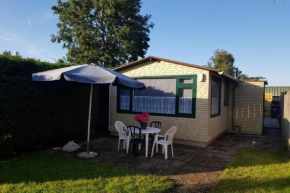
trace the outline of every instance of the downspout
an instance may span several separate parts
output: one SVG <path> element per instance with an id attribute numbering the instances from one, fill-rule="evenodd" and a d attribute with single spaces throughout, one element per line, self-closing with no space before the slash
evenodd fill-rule
<path id="1" fill-rule="evenodd" d="M 232 130 L 235 131 L 237 130 L 235 129 L 238 129 L 238 133 L 242 132 L 241 131 L 241 127 L 237 125 L 235 125 L 235 101 L 236 103 L 235 98 L 235 91 L 238 86 L 238 84 L 237 82 L 233 88 L 233 93 L 232 97 L 233 95 L 232 104 Z"/>
<path id="2" fill-rule="evenodd" d="M 233 92 L 232 107 L 232 130 L 234 131 L 238 130 L 238 133 L 242 132 L 241 131 L 241 126 L 236 125 L 235 122 L 235 104 L 236 106 L 235 101 L 236 103 L 235 98 L 235 91 L 238 86 L 238 81 L 233 88 Z M 238 73 L 238 69 L 235 69 L 234 72 L 234 77 L 237 81 L 238 79 L 237 80 Z"/>

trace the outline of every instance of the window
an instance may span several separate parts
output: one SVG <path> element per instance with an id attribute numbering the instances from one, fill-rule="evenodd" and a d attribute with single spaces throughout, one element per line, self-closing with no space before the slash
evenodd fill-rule
<path id="1" fill-rule="evenodd" d="M 142 78 L 136 79 L 146 84 L 146 89 L 142 90 L 133 90 L 131 91 L 119 88 L 118 91 L 118 112 L 125 112 L 134 113 L 147 111 L 151 114 L 159 115 L 178 116 L 187 116 L 194 117 L 195 113 L 196 79 L 195 75 L 190 76 L 174 77 L 156 77 Z"/>
<path id="2" fill-rule="evenodd" d="M 177 90 L 178 104 L 177 102 L 178 108 L 178 114 L 182 115 L 192 114 L 193 112 L 193 102 L 195 103 L 194 99 L 196 98 L 193 96 L 195 89 L 193 86 L 193 78 L 191 77 L 179 77 L 178 76 L 177 81 L 179 83 L 177 86 Z"/>
<path id="3" fill-rule="evenodd" d="M 212 75 L 211 88 L 211 115 L 212 117 L 220 115 L 220 101 L 221 94 L 220 96 L 221 90 L 221 81 L 220 79 L 213 76 Z"/>
<path id="4" fill-rule="evenodd" d="M 146 87 L 146 89 L 142 90 L 134 90 L 133 107 L 133 112 L 142 112 L 146 111 L 150 113 L 171 114 L 175 114 L 176 92 L 176 79 L 138 79 L 138 81 L 145 83 Z"/>
<path id="5" fill-rule="evenodd" d="M 224 97 L 224 106 L 228 106 L 229 102 L 229 82 L 227 81 L 225 81 Z"/>
<path id="6" fill-rule="evenodd" d="M 119 93 L 119 100 L 120 98 L 119 102 L 120 101 L 118 105 L 118 108 L 121 110 L 127 111 L 130 110 L 130 104 L 131 94 L 131 90 L 129 89 L 120 88 Z"/>

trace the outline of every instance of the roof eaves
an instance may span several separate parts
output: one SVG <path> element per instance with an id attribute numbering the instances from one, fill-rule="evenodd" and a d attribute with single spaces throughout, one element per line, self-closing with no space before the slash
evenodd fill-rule
<path id="1" fill-rule="evenodd" d="M 243 82 L 264 82 L 265 85 L 268 85 L 268 81 L 266 80 L 243 80 Z"/>
<path id="2" fill-rule="evenodd" d="M 218 69 L 206 67 L 201 66 L 193 64 L 186 63 L 173 60 L 162 58 L 154 56 L 148 56 L 144 58 L 143 58 L 127 64 L 114 68 L 113 70 L 118 71 L 123 69 L 128 68 L 134 65 L 136 65 L 143 62 L 150 60 L 157 60 L 164 61 L 177 64 L 186 66 L 190 67 L 195 68 L 206 70 L 214 72 L 221 72 Z"/>
<path id="3" fill-rule="evenodd" d="M 238 79 L 233 77 L 227 73 L 225 72 L 222 71 L 218 72 L 218 74 L 231 80 L 239 83 L 241 81 Z"/>
<path id="4" fill-rule="evenodd" d="M 113 69 L 115 71 L 116 71 L 127 68 L 132 67 L 130 66 L 134 65 L 144 62 L 148 60 L 150 60 L 153 58 L 150 56 L 146 56 L 148 57 L 145 57 L 141 59 L 131 62 L 127 64 L 124 64 Z"/>

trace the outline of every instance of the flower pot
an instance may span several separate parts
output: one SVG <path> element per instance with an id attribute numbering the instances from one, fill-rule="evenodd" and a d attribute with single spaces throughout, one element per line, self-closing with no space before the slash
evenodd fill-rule
<path id="1" fill-rule="evenodd" d="M 142 129 L 146 129 L 147 127 L 147 123 L 140 123 L 140 128 Z"/>

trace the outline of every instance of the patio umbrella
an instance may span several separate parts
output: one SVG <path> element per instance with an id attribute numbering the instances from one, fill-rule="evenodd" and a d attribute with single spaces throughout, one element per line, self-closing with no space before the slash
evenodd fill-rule
<path id="1" fill-rule="evenodd" d="M 89 107 L 88 124 L 87 147 L 87 152 L 82 153 L 88 156 L 93 155 L 89 153 L 90 131 L 91 111 L 92 101 L 93 84 L 111 84 L 114 86 L 118 86 L 126 88 L 139 89 L 143 89 L 145 88 L 144 84 L 134 79 L 114 71 L 101 66 L 98 66 L 94 64 L 85 64 L 83 65 L 73 66 L 56 69 L 32 74 L 32 81 L 52 81 L 59 80 L 63 78 L 67 81 L 73 81 L 75 82 L 91 84 L 90 91 L 90 100 Z"/>

